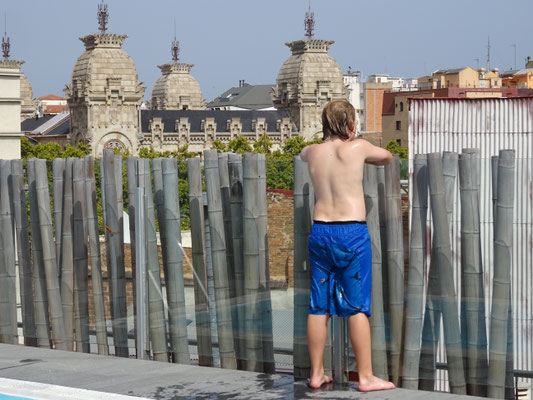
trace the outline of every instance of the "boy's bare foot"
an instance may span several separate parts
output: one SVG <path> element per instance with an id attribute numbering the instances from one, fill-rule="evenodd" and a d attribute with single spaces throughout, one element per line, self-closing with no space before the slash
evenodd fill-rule
<path id="1" fill-rule="evenodd" d="M 322 385 L 327 384 L 332 382 L 333 380 L 332 378 L 322 374 L 322 375 L 310 378 L 309 386 L 314 389 L 320 388 Z"/>
<path id="2" fill-rule="evenodd" d="M 375 376 L 371 376 L 370 378 L 362 379 L 360 378 L 358 389 L 359 391 L 364 392 L 376 391 L 383 390 L 394 389 L 395 385 L 391 382 L 386 381 L 379 378 Z"/>

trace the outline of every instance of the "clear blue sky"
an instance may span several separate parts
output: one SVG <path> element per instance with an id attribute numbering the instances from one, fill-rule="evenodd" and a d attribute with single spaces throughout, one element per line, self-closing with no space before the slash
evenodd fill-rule
<path id="1" fill-rule="evenodd" d="M 514 43 L 516 47 L 516 61 L 519 68 L 524 67 L 524 58 L 533 54 L 533 0 L 445 0 L 311 0 L 316 20 L 315 37 L 336 41 L 329 51 L 345 72 L 349 66 L 365 74 L 386 73 L 393 76 L 419 77 L 438 69 L 465 66 L 477 67 L 486 65 L 488 35 L 491 41 L 491 66 L 504 70 L 514 67 Z M 177 38 L 181 46 L 181 61 L 196 64 L 190 73 L 198 80 L 205 98 L 209 101 L 243 79 L 252 84 L 274 83 L 279 69 L 291 53 L 283 43 L 304 38 L 303 18 L 308 7 L 308 0 L 106 0 L 110 13 L 108 32 L 128 35 L 123 47 L 135 62 L 140 79 L 146 86 L 146 99 L 150 96 L 151 90 L 160 73 L 157 65 L 171 61 L 170 43 L 173 38 L 175 17 Z M 52 93 L 60 95 L 71 74 L 75 62 L 85 49 L 78 37 L 98 31 L 96 15 L 98 0 L 1 0 L 0 12 L 7 15 L 7 30 L 12 42 L 12 58 L 26 61 L 22 68 L 31 83 L 36 97 Z"/>

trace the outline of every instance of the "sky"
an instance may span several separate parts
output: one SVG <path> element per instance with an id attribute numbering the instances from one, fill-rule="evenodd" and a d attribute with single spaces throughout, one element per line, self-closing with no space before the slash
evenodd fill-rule
<path id="1" fill-rule="evenodd" d="M 361 70 L 364 76 L 381 73 L 408 78 L 424 76 L 438 69 L 468 66 L 475 68 L 487 66 L 487 41 L 490 36 L 491 67 L 507 70 L 515 67 L 515 48 L 517 68 L 523 68 L 525 56 L 533 56 L 532 0 L 439 0 L 311 0 L 311 7 L 315 17 L 315 38 L 335 41 L 329 52 L 345 73 L 350 65 L 355 70 Z M 210 101 L 243 79 L 249 84 L 274 84 L 280 67 L 291 53 L 284 43 L 304 38 L 304 17 L 309 5 L 308 0 L 105 0 L 110 11 L 108 33 L 127 34 L 123 48 L 135 62 L 140 81 L 146 86 L 145 99 L 149 99 L 153 85 L 161 74 L 157 66 L 171 61 L 170 45 L 175 32 L 181 48 L 179 61 L 194 64 L 190 74 L 199 82 L 204 98 Z M 25 61 L 22 70 L 32 85 L 35 97 L 51 94 L 64 96 L 63 89 L 70 80 L 73 65 L 85 49 L 78 37 L 98 32 L 97 7 L 101 0 L 0 0 L 0 12 L 6 15 L 8 35 L 12 42 L 11 58 Z"/>

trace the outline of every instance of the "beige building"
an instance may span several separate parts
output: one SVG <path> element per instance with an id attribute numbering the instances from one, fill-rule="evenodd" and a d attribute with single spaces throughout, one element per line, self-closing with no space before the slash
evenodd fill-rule
<path id="1" fill-rule="evenodd" d="M 150 107 L 155 110 L 176 110 L 180 109 L 187 110 L 202 110 L 206 109 L 206 102 L 202 95 L 200 86 L 194 77 L 190 76 L 190 71 L 194 64 L 188 64 L 175 62 L 157 66 L 162 70 L 162 75 L 156 82 L 152 90 L 151 101 Z"/>
<path id="2" fill-rule="evenodd" d="M 454 69 L 443 69 L 435 71 L 431 75 L 418 78 L 418 86 L 420 90 L 429 90 L 449 88 L 502 88 L 502 82 L 497 68 L 487 71 L 483 68 L 476 70 L 470 67 L 463 67 Z"/>
<path id="3" fill-rule="evenodd" d="M 470 67 L 462 67 L 464 68 L 447 69 L 443 69 L 433 72 L 430 76 L 420 77 L 418 80 L 419 90 L 425 90 L 459 87 L 465 88 L 472 87 L 472 88 L 479 87 L 479 72 Z"/>
<path id="4" fill-rule="evenodd" d="M 298 133 L 308 139 L 316 135 L 321 136 L 322 125 L 321 120 L 322 109 L 328 101 L 339 99 L 347 99 L 348 92 L 344 82 L 342 70 L 338 64 L 328 53 L 328 49 L 335 42 L 325 40 L 308 39 L 285 43 L 291 50 L 292 54 L 283 64 L 278 74 L 275 87 L 272 94 L 274 106 L 279 110 L 288 110 L 291 119 L 296 126 Z"/>
<path id="5" fill-rule="evenodd" d="M 68 137 L 71 144 L 82 142 L 88 145 L 95 156 L 100 156 L 104 148 L 119 148 L 135 154 L 141 146 L 150 146 L 159 151 L 176 151 L 178 147 L 186 145 L 190 151 L 198 152 L 210 147 L 215 139 L 225 143 L 239 136 L 244 136 L 252 143 L 266 135 L 276 149 L 288 138 L 299 135 L 310 138 L 317 134 L 321 135 L 321 112 L 326 103 L 332 100 L 347 98 L 347 90 L 341 69 L 336 61 L 327 53 L 333 41 L 311 39 L 312 31 L 308 39 L 287 43 L 293 54 L 283 63 L 271 94 L 272 103 L 276 109 L 257 109 L 264 101 L 249 100 L 244 110 L 207 110 L 198 82 L 190 74 L 192 64 L 178 63 L 179 45 L 175 38 L 172 46 L 173 62 L 161 65 L 162 75 L 154 85 L 148 109 L 140 109 L 145 89 L 139 81 L 134 63 L 121 47 L 126 35 L 105 34 L 105 24 L 101 22 L 101 33 L 82 37 L 86 50 L 77 60 L 73 69 L 71 83 L 65 90 L 70 111 L 70 130 Z M 33 132 L 46 132 L 40 137 L 64 134 L 65 120 L 58 121 L 58 126 L 52 126 L 55 120 L 51 120 L 45 130 L 33 123 L 27 126 Z"/>
<path id="6" fill-rule="evenodd" d="M 33 94 L 33 91 L 30 83 L 26 76 L 21 72 L 20 83 L 20 97 L 22 98 L 21 111 L 21 121 L 25 119 L 35 117 L 37 110 L 37 104 Z"/>
<path id="7" fill-rule="evenodd" d="M 88 144 L 95 156 L 100 156 L 104 148 L 118 148 L 136 153 L 140 142 L 139 111 L 143 98 L 145 88 L 138 79 L 138 75 L 134 63 L 127 53 L 122 49 L 122 43 L 128 35 L 104 34 L 92 34 L 79 39 L 84 43 L 86 50 L 78 59 L 75 64 L 72 73 L 71 84 L 66 87 L 65 91 L 71 115 L 71 131 L 68 139 L 72 145 L 81 142 Z"/>
<path id="8" fill-rule="evenodd" d="M 21 126 L 21 111 L 23 99 L 21 97 L 21 78 L 22 74 L 20 70 L 23 61 L 19 61 L 4 59 L 0 64 L 0 159 L 19 159 L 21 156 L 20 148 Z"/>
<path id="9" fill-rule="evenodd" d="M 525 69 L 517 70 L 504 71 L 502 74 L 502 85 L 508 88 L 529 89 L 533 89 L 533 62 L 529 56 L 526 61 Z"/>

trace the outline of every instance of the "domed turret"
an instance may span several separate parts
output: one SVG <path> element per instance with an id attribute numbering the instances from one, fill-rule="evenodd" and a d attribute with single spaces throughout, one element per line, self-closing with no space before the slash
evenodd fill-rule
<path id="1" fill-rule="evenodd" d="M 179 63 L 179 43 L 174 36 L 171 47 L 173 62 L 158 66 L 162 70 L 162 75 L 156 82 L 153 88 L 151 98 L 151 108 L 158 110 L 179 110 L 183 109 L 202 110 L 206 109 L 206 102 L 202 95 L 200 87 L 195 78 L 190 75 L 190 71 L 194 64 Z"/>
<path id="2" fill-rule="evenodd" d="M 162 75 L 156 82 L 152 90 L 151 103 L 153 109 L 164 110 L 189 109 L 194 110 L 202 110 L 206 108 L 206 102 L 202 95 L 200 87 L 195 78 L 190 75 L 190 70 L 194 64 L 176 63 L 170 63 L 158 66 L 162 70 Z"/>
<path id="3" fill-rule="evenodd" d="M 285 43 L 291 50 L 292 54 L 283 64 L 278 74 L 272 97 L 274 105 L 277 109 L 288 109 L 292 119 L 299 131 L 300 135 L 311 138 L 322 130 L 321 121 L 322 110 L 326 103 L 332 100 L 347 99 L 347 90 L 344 83 L 342 71 L 339 65 L 328 53 L 328 49 L 335 42 L 326 40 L 312 39 L 314 24 L 314 14 L 309 11 L 306 15 L 306 35 L 308 39 Z"/>
<path id="4" fill-rule="evenodd" d="M 71 114 L 71 127 L 70 142 L 74 145 L 81 141 L 91 148 L 94 155 L 99 156 L 104 147 L 112 148 L 116 147 L 133 152 L 137 150 L 140 138 L 140 131 L 138 114 L 144 95 L 144 86 L 139 82 L 135 64 L 129 56 L 122 48 L 122 44 L 127 35 L 107 34 L 105 24 L 107 20 L 107 14 L 104 18 L 99 14 L 101 33 L 88 35 L 79 39 L 84 43 L 86 50 L 77 60 L 73 69 L 71 84 L 66 87 L 65 91 Z"/>
<path id="5" fill-rule="evenodd" d="M 326 103 L 332 100 L 347 98 L 347 91 L 343 81 L 342 70 L 336 61 L 327 53 L 330 45 L 335 42 L 324 40 L 300 40 L 285 44 L 291 49 L 292 54 L 283 64 L 278 74 L 273 95 L 273 103 L 277 109 L 288 109 L 293 120 L 301 134 L 308 138 L 321 131 L 321 112 Z"/>

